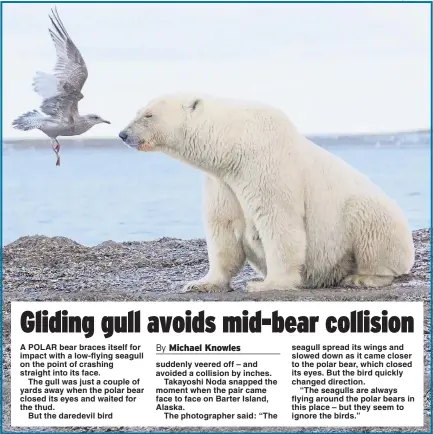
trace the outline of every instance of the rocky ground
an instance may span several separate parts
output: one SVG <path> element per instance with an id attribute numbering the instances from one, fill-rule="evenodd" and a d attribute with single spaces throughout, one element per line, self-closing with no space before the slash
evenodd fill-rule
<path id="1" fill-rule="evenodd" d="M 184 240 L 164 238 L 148 242 L 118 242 L 108 241 L 93 247 L 83 246 L 69 239 L 61 237 L 27 236 L 19 239 L 3 248 L 3 341 L 3 380 L 4 394 L 3 431 L 22 431 L 26 429 L 10 426 L 10 301 L 24 301 L 204 301 L 276 300 L 311 301 L 424 301 L 425 312 L 425 427 L 409 427 L 388 429 L 377 427 L 353 429 L 329 428 L 279 428 L 278 431 L 345 431 L 382 432 L 391 431 L 430 432 L 430 230 L 424 229 L 413 233 L 416 249 L 416 262 L 411 274 L 395 281 L 391 287 L 380 289 L 367 289 L 359 290 L 344 288 L 256 293 L 244 292 L 245 281 L 254 276 L 254 272 L 247 266 L 235 281 L 234 292 L 206 294 L 184 293 L 180 291 L 184 282 L 201 277 L 208 268 L 205 240 Z M 199 429 L 193 428 L 168 429 L 164 428 L 60 428 L 55 431 L 167 431 L 271 431 L 271 429 L 251 428 L 238 429 L 216 428 Z M 54 431 L 50 428 L 40 429 L 31 428 L 27 431 Z"/>

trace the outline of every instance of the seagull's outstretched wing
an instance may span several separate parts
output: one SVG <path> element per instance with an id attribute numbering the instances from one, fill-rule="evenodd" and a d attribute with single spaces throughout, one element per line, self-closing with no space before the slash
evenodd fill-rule
<path id="1" fill-rule="evenodd" d="M 48 115 L 67 118 L 78 115 L 78 101 L 83 98 L 81 91 L 88 76 L 87 67 L 79 51 L 71 39 L 61 21 L 56 8 L 53 9 L 49 17 L 53 25 L 53 29 L 48 30 L 54 43 L 57 56 L 57 60 L 54 69 L 54 74 L 49 74 L 37 72 L 33 82 L 33 88 L 43 99 L 41 107 L 41 111 Z"/>
<path id="2" fill-rule="evenodd" d="M 54 70 L 54 75 L 62 81 L 66 82 L 73 86 L 77 91 L 81 91 L 88 76 L 88 72 L 85 62 L 77 48 L 68 34 L 57 12 L 56 7 L 51 12 L 50 19 L 53 25 L 54 29 L 49 31 L 52 39 L 54 43 L 57 55 L 57 61 Z"/>

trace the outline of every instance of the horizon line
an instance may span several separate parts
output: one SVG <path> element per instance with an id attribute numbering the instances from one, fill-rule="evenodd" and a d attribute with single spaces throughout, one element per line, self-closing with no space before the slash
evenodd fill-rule
<path id="1" fill-rule="evenodd" d="M 330 136 L 364 136 L 402 134 L 414 134 L 431 133 L 431 128 L 428 127 L 424 128 L 416 128 L 408 130 L 401 130 L 366 132 L 340 132 L 318 133 L 301 133 L 302 135 L 307 136 L 319 136 L 323 137 Z M 117 135 L 103 136 L 94 136 L 84 137 L 79 135 L 77 136 L 60 136 L 62 141 L 83 140 L 96 140 L 117 139 Z M 20 137 L 2 137 L 2 141 L 40 140 L 44 140 L 46 138 L 44 136 L 40 137 L 28 137 L 22 136 Z"/>

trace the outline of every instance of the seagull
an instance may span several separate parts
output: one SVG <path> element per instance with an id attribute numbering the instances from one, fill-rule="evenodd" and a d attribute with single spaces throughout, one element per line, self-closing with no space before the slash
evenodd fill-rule
<path id="1" fill-rule="evenodd" d="M 43 99 L 40 109 L 27 112 L 14 120 L 12 124 L 14 128 L 24 131 L 39 129 L 51 139 L 52 147 L 57 157 L 56 165 L 60 166 L 60 145 L 56 137 L 63 136 L 75 136 L 83 134 L 95 125 L 101 123 L 111 123 L 95 114 L 80 115 L 78 111 L 78 103 L 83 97 L 81 91 L 88 76 L 88 71 L 84 59 L 68 34 L 60 18 L 56 8 L 54 8 L 49 15 L 53 28 L 48 30 L 55 47 L 57 58 L 53 73 L 50 74 L 38 71 L 33 80 L 33 88 Z"/>

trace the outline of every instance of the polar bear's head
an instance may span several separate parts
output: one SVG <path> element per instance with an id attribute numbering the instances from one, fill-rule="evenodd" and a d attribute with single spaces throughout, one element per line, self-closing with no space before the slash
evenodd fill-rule
<path id="1" fill-rule="evenodd" d="M 202 111 L 203 101 L 200 97 L 192 96 L 170 96 L 159 98 L 150 102 L 146 107 L 138 111 L 137 116 L 118 134 L 125 144 L 132 148 L 142 151 L 149 151 L 169 149 L 175 148 L 185 137 L 185 132 L 188 125 L 192 118 Z"/>

